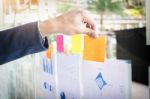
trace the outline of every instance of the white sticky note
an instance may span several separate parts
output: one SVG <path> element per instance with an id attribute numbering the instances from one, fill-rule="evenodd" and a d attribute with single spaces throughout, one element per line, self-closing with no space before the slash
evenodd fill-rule
<path id="1" fill-rule="evenodd" d="M 130 64 L 125 61 L 121 60 L 109 60 L 104 63 L 95 62 L 89 61 L 84 61 L 83 64 L 83 73 L 82 75 L 83 83 L 84 99 L 130 99 L 131 95 L 131 68 Z"/>
<path id="2" fill-rule="evenodd" d="M 57 57 L 56 60 L 57 66 L 56 64 L 57 68 L 57 81 L 58 79 L 57 84 L 58 92 L 57 94 L 59 98 L 61 94 L 63 92 L 65 95 L 66 99 L 80 99 L 80 84 L 79 69 L 81 62 L 81 56 L 79 55 L 75 55 L 69 54 L 67 55 L 62 53 L 58 53 L 56 57 Z"/>

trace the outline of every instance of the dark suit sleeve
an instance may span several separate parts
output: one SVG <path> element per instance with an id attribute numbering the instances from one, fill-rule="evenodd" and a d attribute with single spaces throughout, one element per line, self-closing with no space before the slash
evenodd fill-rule
<path id="1" fill-rule="evenodd" d="M 48 42 L 47 38 L 43 39 L 40 34 L 38 29 L 37 22 L 33 22 L 33 23 L 26 24 L 21 26 L 6 30 L 2 31 L 0 31 L 0 64 L 4 64 L 5 63 L 16 59 L 24 56 L 30 54 L 39 52 L 47 49 L 48 47 Z"/>

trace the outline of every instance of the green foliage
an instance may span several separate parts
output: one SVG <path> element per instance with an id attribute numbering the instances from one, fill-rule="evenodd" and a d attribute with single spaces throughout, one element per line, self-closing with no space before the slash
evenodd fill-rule
<path id="1" fill-rule="evenodd" d="M 123 5 L 121 1 L 115 0 L 117 1 L 107 0 L 89 0 L 88 4 L 88 6 L 89 4 L 88 9 L 94 11 L 98 13 L 111 13 L 122 14 L 123 12 Z"/>
<path id="2" fill-rule="evenodd" d="M 145 15 L 145 11 L 143 7 L 140 7 L 136 6 L 138 7 L 134 6 L 136 7 L 132 8 L 138 11 L 140 15 Z"/>
<path id="3" fill-rule="evenodd" d="M 121 1 L 119 0 L 112 0 L 114 1 L 110 0 L 89 0 L 88 4 L 88 6 L 89 4 L 88 9 L 96 12 L 100 15 L 100 31 L 103 31 L 104 30 L 103 23 L 104 17 L 103 19 L 104 15 L 104 14 L 109 13 L 113 13 L 123 15 L 124 14 L 123 5 Z"/>

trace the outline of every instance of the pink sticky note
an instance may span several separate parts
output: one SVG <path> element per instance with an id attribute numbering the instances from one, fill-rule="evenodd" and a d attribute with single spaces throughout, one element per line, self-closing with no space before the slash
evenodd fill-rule
<path id="1" fill-rule="evenodd" d="M 56 36 L 57 48 L 57 52 L 64 52 L 64 48 L 63 43 L 64 45 L 63 39 L 63 35 L 58 35 Z"/>

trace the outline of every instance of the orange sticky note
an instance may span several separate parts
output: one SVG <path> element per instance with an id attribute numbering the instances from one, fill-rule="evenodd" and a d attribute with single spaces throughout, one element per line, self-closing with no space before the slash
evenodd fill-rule
<path id="1" fill-rule="evenodd" d="M 47 59 L 48 57 L 50 60 L 52 52 L 53 47 L 52 49 L 52 44 L 49 44 L 49 47 L 47 51 L 46 52 Z"/>
<path id="2" fill-rule="evenodd" d="M 104 62 L 104 61 L 106 57 L 106 53 L 107 41 L 106 43 L 107 39 L 106 36 L 101 36 L 95 39 L 92 38 L 88 36 L 84 36 L 84 47 L 83 56 L 84 60 L 89 60 L 93 61 Z"/>

